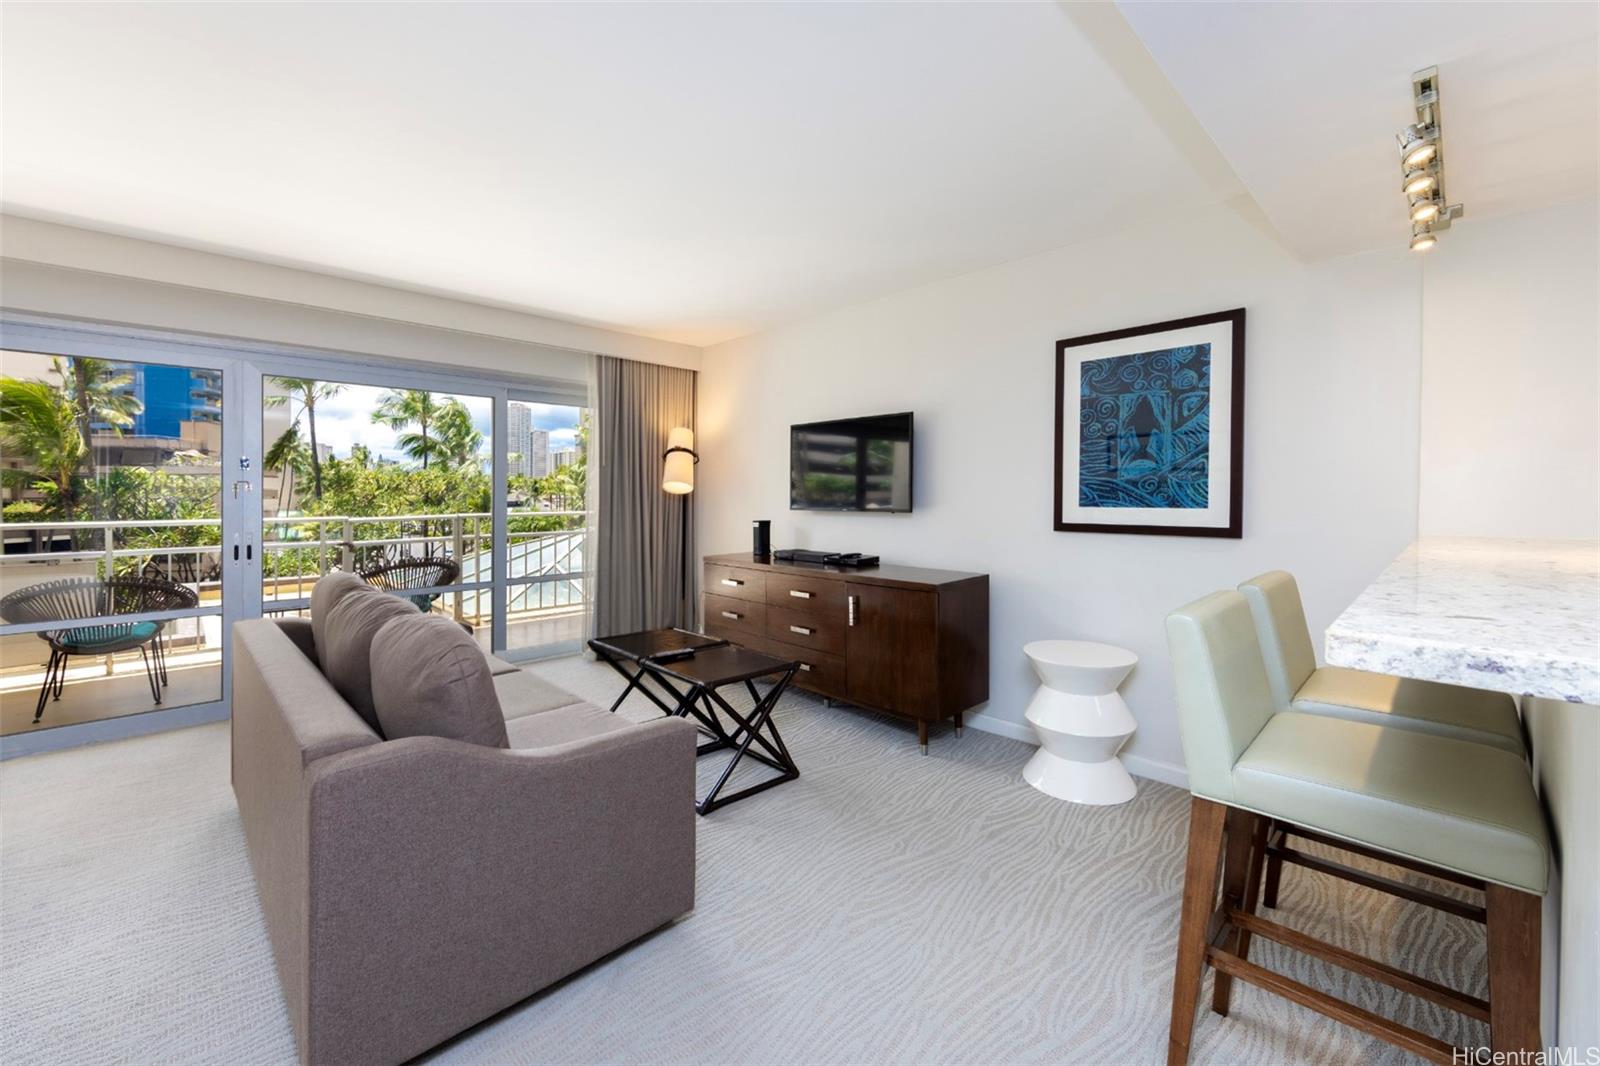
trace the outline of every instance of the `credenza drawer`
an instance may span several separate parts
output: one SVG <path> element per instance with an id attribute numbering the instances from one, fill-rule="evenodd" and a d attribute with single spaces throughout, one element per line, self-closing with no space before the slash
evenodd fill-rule
<path id="1" fill-rule="evenodd" d="M 801 666 L 795 677 L 795 684 L 821 694 L 844 699 L 847 690 L 846 663 L 845 657 L 796 648 L 779 650 L 775 641 L 773 654 L 783 657 L 791 657 L 800 662 Z"/>
<path id="2" fill-rule="evenodd" d="M 705 586 L 703 591 L 707 594 L 765 603 L 765 585 L 769 575 L 761 571 L 749 570 L 707 563 L 704 569 Z"/>
<path id="3" fill-rule="evenodd" d="M 769 606 L 786 608 L 829 619 L 844 618 L 846 613 L 845 586 L 843 582 L 781 572 L 767 574 L 766 601 Z"/>
<path id="4" fill-rule="evenodd" d="M 792 683 L 797 686 L 823 695 L 843 699 L 847 691 L 846 660 L 843 656 L 829 654 L 768 638 L 746 637 L 740 641 L 744 646 L 782 659 L 795 661 L 800 664 Z M 724 639 L 735 639 L 732 635 L 718 633 L 708 624 L 707 631 Z"/>
<path id="5" fill-rule="evenodd" d="M 768 637 L 800 648 L 841 655 L 845 650 L 847 620 L 841 611 L 836 617 L 825 618 L 812 611 L 767 605 L 766 633 Z"/>
<path id="6" fill-rule="evenodd" d="M 743 636 L 763 636 L 765 632 L 767 609 L 764 604 L 729 598 L 718 595 L 707 594 L 704 598 L 704 611 L 708 632 L 720 638 L 738 641 Z"/>

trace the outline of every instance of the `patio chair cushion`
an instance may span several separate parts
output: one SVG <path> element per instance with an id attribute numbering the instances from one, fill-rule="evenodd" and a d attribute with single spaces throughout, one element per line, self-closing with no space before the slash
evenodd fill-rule
<path id="1" fill-rule="evenodd" d="M 447 618 L 414 612 L 387 620 L 372 640 L 370 653 L 373 703 L 385 737 L 391 740 L 417 736 L 437 736 L 483 746 L 504 748 L 508 746 L 506 727 L 488 664 L 474 640 Z"/>
<path id="2" fill-rule="evenodd" d="M 384 736 L 383 729 L 376 713 L 372 690 L 371 647 L 374 638 L 383 625 L 396 618 L 421 616 L 415 607 L 400 597 L 373 590 L 371 594 L 346 593 L 335 602 L 326 614 L 323 638 L 317 641 L 319 662 L 323 672 L 339 693 L 373 730 Z"/>
<path id="3" fill-rule="evenodd" d="M 318 662 L 325 662 L 324 649 L 327 643 L 327 619 L 334 605 L 347 594 L 353 592 L 375 593 L 379 592 L 354 573 L 335 571 L 320 578 L 313 586 L 310 607 L 314 641 Z"/>
<path id="4" fill-rule="evenodd" d="M 64 632 L 58 639 L 57 643 L 70 652 L 93 652 L 106 646 L 145 642 L 153 638 L 160 628 L 159 623 L 153 622 L 82 627 Z"/>

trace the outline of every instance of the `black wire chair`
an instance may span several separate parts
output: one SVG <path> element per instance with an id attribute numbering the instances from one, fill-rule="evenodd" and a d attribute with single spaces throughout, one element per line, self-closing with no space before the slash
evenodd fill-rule
<path id="1" fill-rule="evenodd" d="M 200 602 L 197 593 L 188 587 L 159 578 L 126 576 L 109 578 L 70 578 L 31 585 L 0 598 L 0 619 L 11 624 L 37 624 L 125 614 L 194 608 Z M 69 656 L 101 656 L 137 649 L 141 654 L 155 704 L 162 703 L 161 687 L 168 682 L 164 633 L 166 623 L 159 620 L 122 623 L 109 623 L 48 630 L 36 634 L 50 646 L 51 653 L 44 680 L 39 693 L 34 723 L 41 720 L 48 698 L 61 699 Z"/>
<path id="2" fill-rule="evenodd" d="M 384 562 L 358 570 L 358 576 L 368 583 L 384 590 L 403 593 L 413 589 L 440 587 L 456 583 L 460 570 L 459 562 L 442 556 L 421 558 L 405 558 Z M 421 611 L 430 611 L 440 593 L 428 593 L 406 597 Z"/>

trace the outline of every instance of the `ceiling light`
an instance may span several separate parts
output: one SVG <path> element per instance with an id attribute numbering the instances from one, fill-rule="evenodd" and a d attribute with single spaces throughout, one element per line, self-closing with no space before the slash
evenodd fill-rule
<path id="1" fill-rule="evenodd" d="M 1430 67 L 1413 74 L 1413 104 L 1417 120 L 1397 133 L 1402 169 L 1402 191 L 1407 200 L 1409 221 L 1413 224 L 1409 248 L 1415 251 L 1426 251 L 1437 243 L 1437 232 L 1448 229 L 1452 221 L 1461 217 L 1464 210 L 1461 204 L 1450 204 L 1445 193 L 1444 157 L 1437 67 Z"/>
<path id="2" fill-rule="evenodd" d="M 1412 223 L 1419 223 L 1430 222 L 1437 218 L 1441 210 L 1441 206 L 1438 201 L 1430 199 L 1424 199 L 1413 202 L 1410 213 Z"/>
<path id="3" fill-rule="evenodd" d="M 1404 194 L 1410 198 L 1426 192 L 1435 186 L 1437 179 L 1432 170 L 1412 170 L 1407 173 L 1404 179 L 1402 189 Z"/>
<path id="4" fill-rule="evenodd" d="M 1420 167 L 1434 158 L 1437 153 L 1437 133 L 1435 129 L 1417 124 L 1408 126 L 1397 135 L 1401 148 L 1403 169 L 1412 169 Z"/>

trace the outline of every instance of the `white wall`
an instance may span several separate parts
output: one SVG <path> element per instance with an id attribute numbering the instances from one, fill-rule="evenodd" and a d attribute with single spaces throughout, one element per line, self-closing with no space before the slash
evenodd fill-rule
<path id="1" fill-rule="evenodd" d="M 1597 320 L 1597 214 L 1594 200 L 1575 207 L 1455 225 L 1425 260 L 1423 288 L 1423 383 L 1421 413 L 1420 529 L 1423 534 L 1578 538 L 1600 536 L 1600 330 Z"/>
<path id="2" fill-rule="evenodd" d="M 701 357 L 697 348 L 532 314 L 8 215 L 0 220 L 0 304 L 11 309 L 457 365 L 503 372 L 568 375 L 560 353 L 594 352 L 696 369 Z M 573 376 L 583 377 L 582 359 L 569 358 Z"/>
<path id="3" fill-rule="evenodd" d="M 991 573 L 992 701 L 973 724 L 1031 740 L 1021 714 L 1034 685 L 1020 646 L 1043 637 L 1086 637 L 1130 647 L 1142 661 L 1123 691 L 1142 724 L 1128 751 L 1135 771 L 1176 780 L 1182 764 L 1163 629 L 1163 616 L 1177 605 L 1270 568 L 1285 567 L 1299 576 L 1316 636 L 1416 534 L 1420 265 L 1398 240 L 1392 250 L 1305 266 L 1288 255 L 1245 214 L 1223 207 L 1176 225 L 1157 225 L 924 287 L 706 350 L 700 384 L 700 536 L 707 552 L 747 550 L 750 519 L 772 518 L 775 545 L 875 552 L 890 561 Z M 1239 306 L 1248 308 L 1244 540 L 1053 532 L 1054 343 L 1057 339 Z M 787 433 L 792 422 L 897 410 L 917 414 L 916 513 L 904 516 L 815 514 L 787 510 Z"/>

